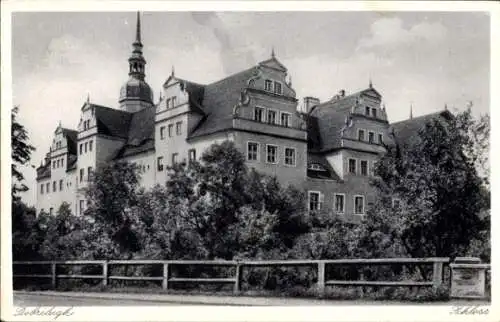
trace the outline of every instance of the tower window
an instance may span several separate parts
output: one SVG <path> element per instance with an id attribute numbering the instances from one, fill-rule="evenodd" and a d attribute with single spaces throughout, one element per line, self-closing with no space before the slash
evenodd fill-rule
<path id="1" fill-rule="evenodd" d="M 354 196 L 354 213 L 357 214 L 364 214 L 364 196 L 360 195 L 358 196 Z"/>
<path id="2" fill-rule="evenodd" d="M 354 159 L 349 159 L 348 164 L 349 173 L 354 174 L 356 174 L 356 160 Z"/>
<path id="3" fill-rule="evenodd" d="M 174 126 L 173 124 L 169 124 L 168 127 L 168 136 L 171 137 L 173 136 L 173 126 Z"/>
<path id="4" fill-rule="evenodd" d="M 272 91 L 272 81 L 270 80 L 265 80 L 265 90 L 268 91 Z"/>
<path id="5" fill-rule="evenodd" d="M 267 145 L 267 161 L 268 163 L 272 163 L 274 164 L 278 162 L 277 157 L 278 151 L 278 147 L 274 145 Z"/>
<path id="6" fill-rule="evenodd" d="M 274 110 L 269 109 L 267 113 L 267 120 L 269 124 L 271 124 L 275 125 L 277 120 L 277 112 Z"/>
<path id="7" fill-rule="evenodd" d="M 264 122 L 264 108 L 260 107 L 255 107 L 254 114 L 254 120 L 260 122 Z"/>
<path id="8" fill-rule="evenodd" d="M 368 139 L 369 143 L 374 143 L 374 132 L 369 131 L 369 135 Z"/>
<path id="9" fill-rule="evenodd" d="M 165 126 L 161 126 L 160 129 L 160 138 L 161 140 L 165 139 L 165 130 L 166 130 Z"/>
<path id="10" fill-rule="evenodd" d="M 278 82 L 274 82 L 274 93 L 277 94 L 282 94 L 282 87 L 281 83 Z"/>
<path id="11" fill-rule="evenodd" d="M 361 160 L 360 163 L 360 169 L 361 175 L 367 176 L 368 174 L 368 161 L 364 160 Z"/>
<path id="12" fill-rule="evenodd" d="M 164 166 L 163 163 L 163 157 L 161 156 L 157 158 L 157 170 L 159 171 L 163 171 Z"/>
<path id="13" fill-rule="evenodd" d="M 334 208 L 336 213 L 344 213 L 345 211 L 345 194 L 337 194 L 337 192 L 334 196 Z"/>
<path id="14" fill-rule="evenodd" d="M 296 150 L 293 148 L 285 148 L 285 164 L 291 166 L 295 166 L 296 164 Z"/>
<path id="15" fill-rule="evenodd" d="M 364 141 L 365 139 L 365 131 L 363 129 L 359 129 L 358 132 L 358 140 L 360 141 Z"/>
<path id="16" fill-rule="evenodd" d="M 248 142 L 247 147 L 247 160 L 252 161 L 257 161 L 259 153 L 258 154 L 259 148 L 259 144 L 254 142 Z"/>

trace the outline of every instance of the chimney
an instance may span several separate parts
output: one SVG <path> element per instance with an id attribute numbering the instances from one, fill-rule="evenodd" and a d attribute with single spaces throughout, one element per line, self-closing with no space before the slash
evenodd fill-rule
<path id="1" fill-rule="evenodd" d="M 303 98 L 303 110 L 305 113 L 309 113 L 313 107 L 320 104 L 320 100 L 319 99 L 315 97 L 308 96 Z"/>

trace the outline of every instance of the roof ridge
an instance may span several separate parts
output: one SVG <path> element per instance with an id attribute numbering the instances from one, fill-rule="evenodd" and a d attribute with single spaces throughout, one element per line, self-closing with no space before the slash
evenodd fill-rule
<path id="1" fill-rule="evenodd" d="M 230 78 L 241 75 L 257 67 L 258 66 L 253 66 L 251 67 L 236 73 L 226 76 L 226 77 L 214 82 L 208 84 L 205 86 L 210 86 L 215 85 L 222 82 L 227 80 Z"/>
<path id="2" fill-rule="evenodd" d="M 435 115 L 438 115 L 443 113 L 447 110 L 442 110 L 438 111 L 426 114 L 411 118 L 395 122 L 390 124 L 391 125 L 393 125 L 410 121 L 412 121 Z"/>

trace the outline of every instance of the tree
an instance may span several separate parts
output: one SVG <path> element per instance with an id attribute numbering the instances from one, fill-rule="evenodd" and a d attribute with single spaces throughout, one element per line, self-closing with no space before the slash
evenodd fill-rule
<path id="1" fill-rule="evenodd" d="M 12 200 L 15 201 L 19 200 L 18 193 L 27 191 L 29 189 L 23 182 L 24 180 L 24 176 L 20 170 L 19 167 L 27 164 L 31 158 L 31 153 L 36 149 L 28 142 L 29 140 L 28 133 L 22 124 L 17 121 L 17 116 L 19 109 L 18 105 L 13 107 L 11 114 L 11 136 L 12 158 L 12 165 L 11 169 L 13 181 L 12 188 Z"/>
<path id="2" fill-rule="evenodd" d="M 488 221 L 481 215 L 485 209 L 489 209 L 489 196 L 476 169 L 475 143 L 469 135 L 469 128 L 477 123 L 470 117 L 470 109 L 449 120 L 434 119 L 426 124 L 418 133 L 418 139 L 410 142 L 399 142 L 396 136 L 396 146 L 388 147 L 388 151 L 377 164 L 375 172 L 378 178 L 373 181 L 379 192 L 379 199 L 367 216 L 366 230 L 361 242 L 367 247 L 372 247 L 375 253 L 381 255 L 385 253 L 401 253 L 415 257 L 428 257 L 437 256 L 452 257 L 464 254 L 471 240 L 479 236 L 481 232 L 488 228 Z M 392 205 L 393 196 L 400 200 L 399 205 Z"/>
<path id="3" fill-rule="evenodd" d="M 99 258 L 106 257 L 125 256 L 125 258 L 131 258 L 134 252 L 138 251 L 141 247 L 136 228 L 139 221 L 135 213 L 130 211 L 137 203 L 137 198 L 139 191 L 139 183 L 141 174 L 140 167 L 132 163 L 119 161 L 109 163 L 97 169 L 91 178 L 88 187 L 84 188 L 87 204 L 87 208 L 84 214 L 85 219 L 89 222 L 92 228 L 87 235 L 88 249 L 94 250 L 94 255 Z"/>
<path id="4" fill-rule="evenodd" d="M 26 206 L 22 201 L 12 202 L 12 250 L 13 260 L 32 260 L 41 259 L 40 250 L 40 245 L 45 237 L 46 229 L 46 214 L 41 213 L 37 219 L 35 208 Z"/>

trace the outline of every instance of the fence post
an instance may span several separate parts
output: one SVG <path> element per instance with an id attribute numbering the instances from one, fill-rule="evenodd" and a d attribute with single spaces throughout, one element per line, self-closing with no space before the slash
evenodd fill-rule
<path id="1" fill-rule="evenodd" d="M 323 261 L 319 261 L 318 264 L 318 280 L 317 285 L 318 291 L 320 295 L 323 295 L 325 291 L 325 262 Z"/>
<path id="2" fill-rule="evenodd" d="M 162 287 L 165 291 L 166 290 L 168 289 L 169 273 L 169 268 L 168 263 L 163 263 L 163 274 Z"/>
<path id="3" fill-rule="evenodd" d="M 53 289 L 56 289 L 57 285 L 57 279 L 56 262 L 52 262 L 51 265 L 51 285 Z"/>
<path id="4" fill-rule="evenodd" d="M 235 279 L 233 292 L 237 295 L 240 291 L 241 285 L 241 278 L 242 268 L 242 264 L 238 263 L 237 263 L 235 267 Z"/>
<path id="5" fill-rule="evenodd" d="M 103 265 L 103 277 L 102 284 L 105 288 L 108 284 L 108 262 L 109 261 L 105 260 L 102 265 Z"/>
<path id="6" fill-rule="evenodd" d="M 441 262 L 435 261 L 433 264 L 433 288 L 437 288 L 442 284 L 443 276 L 443 263 Z"/>

